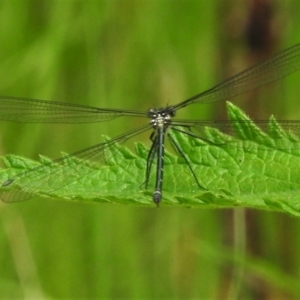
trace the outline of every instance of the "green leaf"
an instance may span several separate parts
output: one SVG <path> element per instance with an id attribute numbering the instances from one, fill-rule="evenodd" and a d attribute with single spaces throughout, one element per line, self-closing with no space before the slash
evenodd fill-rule
<path id="1" fill-rule="evenodd" d="M 295 129 L 295 125 L 291 126 L 289 131 L 283 129 L 272 116 L 268 122 L 253 122 L 240 110 L 229 102 L 227 107 L 232 126 L 222 126 L 223 132 L 219 130 L 221 126 L 219 122 L 211 122 L 210 126 L 197 125 L 198 132 L 203 139 L 172 131 L 172 135 L 186 155 L 202 188 L 198 186 L 185 160 L 179 155 L 175 155 L 167 151 L 165 159 L 163 193 L 162 205 L 182 205 L 192 207 L 215 208 L 227 208 L 241 206 L 282 211 L 295 215 L 300 215 L 300 140 Z M 145 173 L 148 150 L 143 144 L 137 142 L 134 153 L 121 145 L 115 145 L 109 149 L 110 160 L 104 165 L 100 166 L 71 157 L 69 163 L 77 165 L 76 172 L 86 175 L 68 185 L 56 190 L 52 191 L 51 186 L 57 178 L 49 176 L 48 186 L 40 187 L 35 196 L 47 196 L 67 200 L 75 200 L 83 202 L 109 202 L 123 204 L 152 205 L 152 195 L 154 187 L 156 165 L 153 166 L 147 191 L 144 186 Z M 0 179 L 3 183 L 16 174 L 25 171 L 42 163 L 47 163 L 50 159 L 42 158 L 40 163 L 14 155 L 7 155 L 2 159 L 7 169 L 1 170 Z M 72 172 L 64 176 L 74 176 Z M 0 195 L 3 190 L 10 187 L 0 189 Z"/>

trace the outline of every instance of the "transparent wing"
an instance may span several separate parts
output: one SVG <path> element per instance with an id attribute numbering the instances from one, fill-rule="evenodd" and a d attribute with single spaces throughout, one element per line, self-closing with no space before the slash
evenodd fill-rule
<path id="1" fill-rule="evenodd" d="M 296 45 L 285 50 L 274 56 L 273 57 L 243 71 L 226 80 L 212 88 L 196 95 L 178 104 L 173 106 L 175 110 L 179 109 L 193 103 L 207 103 L 225 100 L 246 92 L 273 82 L 286 76 L 300 68 L 300 44 L 296 44 Z"/>
<path id="2" fill-rule="evenodd" d="M 74 153 L 70 155 L 67 155 L 55 160 L 19 174 L 3 183 L 0 189 L 0 197 L 3 202 L 17 202 L 27 200 L 34 197 L 41 188 L 45 193 L 53 191 L 65 186 L 94 171 L 94 169 L 81 166 L 74 158 L 87 161 L 92 163 L 96 166 L 100 166 L 106 163 L 111 157 L 111 153 L 108 149 L 117 143 L 123 143 L 128 139 L 152 127 L 149 124 L 134 130 L 110 140 Z"/>
<path id="3" fill-rule="evenodd" d="M 269 138 L 273 140 L 280 140 L 286 138 L 293 140 L 293 141 L 300 140 L 300 120 L 277 120 L 271 119 L 269 120 L 221 120 L 217 121 L 189 120 L 177 120 L 172 123 L 172 125 L 176 129 L 183 127 L 186 133 L 207 140 L 207 129 L 212 128 L 216 129 L 230 136 L 236 137 L 248 140 L 261 140 Z M 197 133 L 193 133 L 192 129 L 196 129 Z"/>
<path id="4" fill-rule="evenodd" d="M 0 120 L 19 122 L 46 123 L 87 123 L 107 121 L 123 116 L 146 117 L 147 113 L 128 110 L 109 109 L 105 109 L 82 105 L 41 100 L 25 98 L 9 97 L 4 97 L 0 96 Z"/>

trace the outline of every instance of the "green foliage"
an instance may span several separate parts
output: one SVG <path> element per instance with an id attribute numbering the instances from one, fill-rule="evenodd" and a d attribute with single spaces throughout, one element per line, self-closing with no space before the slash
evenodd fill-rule
<path id="1" fill-rule="evenodd" d="M 178 205 L 166 206 L 167 199 L 163 199 L 161 209 L 154 209 L 151 200 L 154 179 L 152 174 L 147 205 L 89 205 L 83 201 L 53 201 L 49 198 L 38 197 L 29 201 L 8 205 L 0 201 L 0 262 L 0 293 L 2 299 L 50 299 L 251 299 L 256 296 L 298 299 L 299 295 L 298 285 L 300 270 L 299 241 L 300 219 L 286 214 L 247 209 L 247 251 L 239 253 L 237 262 L 233 248 L 233 226 L 243 232 L 241 224 L 232 225 L 232 216 L 241 210 L 189 209 Z M 150 106 L 161 107 L 181 101 L 212 86 L 229 75 L 241 70 L 253 62 L 253 52 L 246 46 L 243 25 L 250 6 L 246 1 L 155 1 L 113 1 L 105 0 L 93 1 L 9 1 L 1 1 L 0 69 L 1 95 L 17 96 L 83 104 L 101 107 L 147 110 Z M 115 136 L 136 126 L 124 119 L 106 124 L 84 126 L 52 125 L 30 125 L 1 122 L 1 155 L 13 153 L 32 158 L 41 153 L 53 158 L 62 150 L 69 153 L 100 141 L 102 135 Z M 273 86 L 241 99 L 231 99 L 244 106 L 247 113 L 256 113 L 265 117 L 272 113 L 285 119 L 299 119 L 299 72 Z M 274 24 L 275 52 L 299 42 L 300 24 L 299 12 L 300 0 L 277 1 L 273 11 L 278 28 Z M 210 105 L 187 107 L 177 116 L 186 119 L 215 119 L 224 109 L 224 102 L 220 106 Z M 228 285 L 238 283 L 230 274 L 235 263 L 243 265 L 246 260 L 239 297 L 228 298 Z M 24 160 L 20 160 L 21 165 L 2 173 L 3 179 L 30 167 L 22 165 Z M 133 186 L 139 193 L 143 194 L 144 171 Z M 164 188 L 166 197 L 173 174 L 166 170 Z M 199 174 L 199 179 L 203 185 L 207 174 Z M 141 142 L 148 142 L 148 136 L 141 137 Z M 39 163 L 26 160 L 31 166 Z M 187 170 L 188 180 L 192 174 Z M 127 144 L 132 149 L 133 141 Z M 227 142 L 232 139 L 224 136 Z"/>
<path id="2" fill-rule="evenodd" d="M 257 122 L 267 131 L 263 131 L 242 112 L 236 107 L 228 103 L 228 113 L 232 126 L 225 128 L 225 133 L 217 129 L 223 124 L 211 122 L 208 127 L 206 124 L 196 125 L 203 138 L 197 138 L 174 131 L 171 133 L 186 155 L 202 187 L 198 186 L 188 166 L 180 155 L 174 155 L 167 151 L 165 159 L 163 198 L 163 205 L 181 205 L 207 208 L 212 207 L 219 207 L 226 208 L 238 206 L 284 211 L 293 214 L 300 215 L 300 173 L 298 167 L 300 163 L 300 140 L 290 131 L 285 131 L 272 117 L 269 122 Z M 48 179 L 40 187 L 38 183 L 33 188 L 25 185 L 36 179 L 31 176 L 17 185 L 3 187 L 0 193 L 11 188 L 19 190 L 27 190 L 35 196 L 46 196 L 68 200 L 76 200 L 82 202 L 110 202 L 122 204 L 152 205 L 151 196 L 153 191 L 155 166 L 153 166 L 148 190 L 145 190 L 142 180 L 145 178 L 146 162 L 148 150 L 143 144 L 137 142 L 134 154 L 124 146 L 116 144 L 108 149 L 107 156 L 112 157 L 103 165 L 82 161 L 75 157 L 68 158 L 67 168 L 59 165 L 43 168 L 34 175 Z M 8 170 L 1 173 L 1 180 L 5 181 L 15 174 L 26 171 L 41 164 L 48 164 L 49 160 L 44 158 L 38 163 L 18 156 L 8 155 L 3 160 Z M 72 183 L 58 189 L 57 183 L 65 180 L 71 178 Z"/>

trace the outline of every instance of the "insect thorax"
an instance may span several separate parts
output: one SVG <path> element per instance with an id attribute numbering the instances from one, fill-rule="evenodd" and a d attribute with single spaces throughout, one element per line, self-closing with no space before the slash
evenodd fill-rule
<path id="1" fill-rule="evenodd" d="M 155 109 L 153 108 L 149 109 L 147 114 L 150 119 L 151 119 L 150 123 L 151 125 L 154 129 L 160 127 L 167 127 L 171 125 L 172 121 L 172 119 L 175 115 L 175 111 L 172 106 L 161 109 Z"/>

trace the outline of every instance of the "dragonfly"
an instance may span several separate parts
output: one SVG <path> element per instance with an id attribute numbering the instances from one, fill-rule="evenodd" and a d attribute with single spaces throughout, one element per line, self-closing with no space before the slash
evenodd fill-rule
<path id="1" fill-rule="evenodd" d="M 38 166 L 18 174 L 2 183 L 0 190 L 0 199 L 7 203 L 23 201 L 35 197 L 38 191 L 50 181 L 53 183 L 46 188 L 48 192 L 57 190 L 89 174 L 90 171 L 78 172 L 78 164 L 70 164 L 70 158 L 74 157 L 83 160 L 93 162 L 100 166 L 105 164 L 111 157 L 106 152 L 117 143 L 122 143 L 133 137 L 138 135 L 147 130 L 151 130 L 150 138 L 151 144 L 147 158 L 145 174 L 145 185 L 147 189 L 153 165 L 156 165 L 154 189 L 152 196 L 153 201 L 158 207 L 163 198 L 163 186 L 165 143 L 167 137 L 173 147 L 183 158 L 187 164 L 199 188 L 203 188 L 200 183 L 187 157 L 181 147 L 172 136 L 172 131 L 177 131 L 198 138 L 196 134 L 192 133 L 191 128 L 197 129 L 216 124 L 219 129 L 228 128 L 230 121 L 224 121 L 182 120 L 175 117 L 178 110 L 193 104 L 211 103 L 226 100 L 276 81 L 294 72 L 300 68 L 300 43 L 299 43 L 262 62 L 255 65 L 235 75 L 215 86 L 205 91 L 195 95 L 179 103 L 161 108 L 151 108 L 147 111 L 139 111 L 124 109 L 99 108 L 83 105 L 25 98 L 0 96 L 0 120 L 7 121 L 30 123 L 88 123 L 109 121 L 119 118 L 137 117 L 149 120 L 145 125 L 93 146 L 42 164 Z M 268 121 L 260 120 L 261 124 Z"/>

